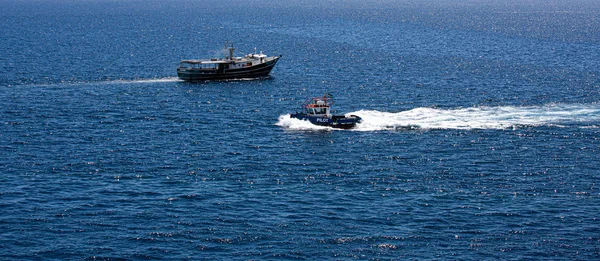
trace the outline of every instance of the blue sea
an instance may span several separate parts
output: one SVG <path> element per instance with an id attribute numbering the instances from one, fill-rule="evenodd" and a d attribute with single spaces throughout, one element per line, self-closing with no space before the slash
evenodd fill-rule
<path id="1" fill-rule="evenodd" d="M 1 0 L 0 9 L 0 260 L 600 260 L 600 1 L 520 0 L 426 0 L 293 0 L 289 1 L 143 0 Z M 258 51 L 282 57 L 267 79 L 187 83 L 177 79 L 176 68 L 182 59 L 222 57 L 225 43 L 232 41 L 239 56 Z M 288 118 L 306 99 L 332 93 L 335 113 L 360 115 L 364 121 L 351 130 L 331 129 Z"/>

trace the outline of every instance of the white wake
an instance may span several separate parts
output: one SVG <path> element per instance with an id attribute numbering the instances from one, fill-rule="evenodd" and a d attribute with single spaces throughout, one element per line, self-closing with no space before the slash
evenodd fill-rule
<path id="1" fill-rule="evenodd" d="M 313 124 L 308 121 L 296 119 L 294 118 L 290 118 L 290 114 L 286 114 L 280 116 L 276 125 L 279 126 L 292 130 L 334 130 L 333 128 L 329 127 L 322 126 L 318 126 Z"/>
<path id="2" fill-rule="evenodd" d="M 183 82 L 183 80 L 181 80 L 177 77 L 167 77 L 165 78 L 161 78 L 143 79 L 139 79 L 127 80 L 121 79 L 108 81 L 108 82 L 113 83 L 133 84 L 138 83 L 157 83 L 176 82 Z"/>
<path id="3" fill-rule="evenodd" d="M 385 112 L 370 110 L 362 110 L 345 114 L 359 116 L 364 120 L 352 130 L 359 131 L 369 131 L 411 129 L 512 129 L 524 127 L 577 125 L 584 128 L 597 127 L 600 122 L 600 105 L 596 104 L 579 105 L 553 104 L 554 105 L 521 107 L 515 106 L 487 107 L 477 107 L 454 109 L 417 108 L 399 112 Z M 286 128 L 296 130 L 319 130 L 332 128 L 315 126 L 306 121 L 290 119 L 288 115 L 281 115 L 277 124 Z"/>

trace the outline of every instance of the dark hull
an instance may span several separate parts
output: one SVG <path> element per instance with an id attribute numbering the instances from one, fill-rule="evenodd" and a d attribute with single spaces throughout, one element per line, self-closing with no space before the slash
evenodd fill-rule
<path id="1" fill-rule="evenodd" d="M 236 79 L 253 78 L 257 78 L 264 77 L 268 76 L 275 65 L 279 59 L 279 57 L 274 59 L 258 65 L 237 69 L 218 69 L 214 70 L 190 69 L 185 69 L 177 68 L 178 77 L 182 80 L 187 81 L 198 81 L 221 80 Z"/>
<path id="2" fill-rule="evenodd" d="M 306 120 L 310 122 L 315 125 L 343 129 L 350 129 L 355 127 L 357 123 L 360 123 L 362 119 L 360 117 L 353 115 L 349 117 L 343 116 L 335 116 L 335 115 L 330 118 L 329 117 L 313 116 L 302 113 L 297 113 L 289 115 L 290 117 L 302 120 Z"/>

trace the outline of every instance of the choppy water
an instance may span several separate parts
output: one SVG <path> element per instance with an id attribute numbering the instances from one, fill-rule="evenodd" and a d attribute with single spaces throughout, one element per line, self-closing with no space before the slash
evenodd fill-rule
<path id="1" fill-rule="evenodd" d="M 0 260 L 145 260 L 149 259 L 234 260 L 316 260 L 495 259 L 594 260 L 600 257 L 599 151 L 600 147 L 599 15 L 600 5 L 593 1 L 539 1 L 517 2 L 445 1 L 430 3 L 407 1 L 304 1 L 280 2 L 266 1 L 120 1 L 1 1 L 0 86 Z M 241 53 L 262 50 L 267 54 L 283 56 L 268 79 L 189 84 L 178 80 L 174 71 L 180 59 L 210 57 L 228 40 L 233 40 Z M 334 93 L 337 113 L 360 115 L 365 120 L 353 130 L 332 130 L 288 118 L 308 97 Z"/>

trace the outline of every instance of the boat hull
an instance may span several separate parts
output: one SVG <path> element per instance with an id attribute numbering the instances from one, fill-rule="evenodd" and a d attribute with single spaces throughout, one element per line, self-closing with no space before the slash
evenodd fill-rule
<path id="1" fill-rule="evenodd" d="M 203 69 L 179 68 L 177 70 L 178 77 L 182 80 L 187 81 L 199 81 L 222 80 L 236 79 L 255 78 L 267 77 L 279 59 L 281 57 L 274 57 L 273 59 L 257 65 L 235 69 L 228 69 L 220 68 L 212 70 Z"/>
<path id="2" fill-rule="evenodd" d="M 301 120 L 306 120 L 310 122 L 315 125 L 343 129 L 349 129 L 354 128 L 363 119 L 355 115 L 348 116 L 337 116 L 335 115 L 330 117 L 316 116 L 310 115 L 303 113 L 296 113 L 290 115 L 291 118 L 295 118 Z"/>

